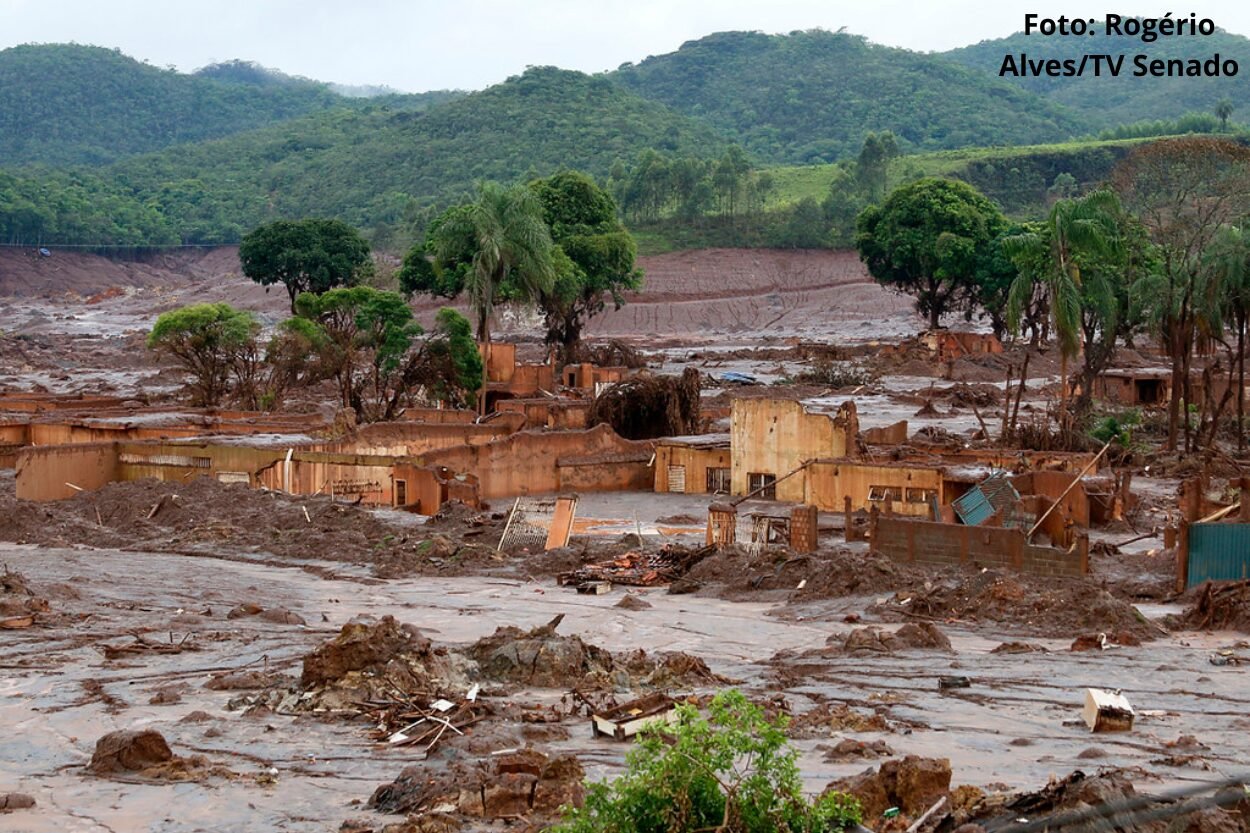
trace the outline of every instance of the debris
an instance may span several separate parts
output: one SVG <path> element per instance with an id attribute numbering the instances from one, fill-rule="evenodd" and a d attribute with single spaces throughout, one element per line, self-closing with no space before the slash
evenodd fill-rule
<path id="1" fill-rule="evenodd" d="M 622 609 L 638 611 L 652 608 L 652 604 L 639 596 L 634 594 L 627 593 L 617 602 L 615 606 Z"/>
<path id="2" fill-rule="evenodd" d="M 615 584 L 638 586 L 651 586 L 670 583 L 689 572 L 695 565 L 715 552 L 714 547 L 704 547 L 692 550 L 672 545 L 667 545 L 657 552 L 647 553 L 636 551 L 628 552 L 612 560 L 584 566 L 572 571 L 557 575 L 557 582 L 563 585 L 580 585 L 592 582 L 608 582 Z"/>
<path id="3" fill-rule="evenodd" d="M 605 595 L 611 591 L 612 586 L 611 582 L 602 580 L 582 582 L 576 585 L 577 592 L 582 594 L 599 595 Z"/>
<path id="4" fill-rule="evenodd" d="M 687 367 L 680 377 L 641 375 L 613 384 L 596 397 L 588 414 L 588 428 L 605 422 L 621 437 L 634 440 L 687 435 L 697 433 L 699 426 L 701 386 L 698 370 Z"/>
<path id="5" fill-rule="evenodd" d="M 141 730 L 120 730 L 106 734 L 98 740 L 88 769 L 97 774 L 109 774 L 140 771 L 173 760 L 174 756 L 164 737 L 155 729 Z"/>
<path id="6" fill-rule="evenodd" d="M 1241 581 L 1214 583 L 1209 581 L 1202 584 L 1197 591 L 1197 599 L 1179 618 L 1179 626 L 1186 629 L 1199 630 L 1234 630 L 1250 634 L 1250 579 Z"/>
<path id="7" fill-rule="evenodd" d="M 23 809 L 28 809 L 36 806 L 36 802 L 34 798 L 24 793 L 10 792 L 6 793 L 0 793 L 0 813 L 12 812 Z"/>
<path id="8" fill-rule="evenodd" d="M 492 756 L 477 762 L 454 761 L 436 773 L 422 766 L 406 767 L 394 782 L 378 787 L 369 800 L 369 806 L 379 812 L 396 814 L 415 813 L 447 817 L 453 814 L 478 819 L 513 818 L 524 816 L 532 822 L 535 816 L 554 817 L 561 806 L 580 804 L 584 793 L 584 771 L 576 758 L 570 755 L 551 757 L 537 750 L 526 748 Z"/>
<path id="9" fill-rule="evenodd" d="M 131 656 L 155 654 L 162 655 L 180 654 L 185 651 L 196 651 L 200 649 L 200 645 L 191 639 L 191 634 L 186 634 L 179 640 L 175 642 L 171 633 L 170 641 L 166 643 L 148 641 L 139 635 L 135 635 L 133 642 L 118 646 L 112 645 L 103 645 L 102 650 L 106 659 L 112 660 Z"/>
<path id="10" fill-rule="evenodd" d="M 621 740 L 625 740 L 635 735 L 642 727 L 657 723 L 673 723 L 677 717 L 675 700 L 663 693 L 654 693 L 641 698 L 630 701 L 612 709 L 592 714 L 591 719 L 593 732 L 597 736 L 606 736 Z"/>
<path id="11" fill-rule="evenodd" d="M 410 625 L 401 625 L 391 616 L 386 616 L 375 625 L 351 622 L 343 626 L 339 635 L 329 642 L 325 643 L 304 657 L 301 684 L 307 686 L 336 682 L 352 671 L 359 671 L 383 665 L 401 654 L 424 654 L 430 651 L 431 641 Z"/>
<path id="12" fill-rule="evenodd" d="M 941 676 L 938 680 L 938 686 L 941 690 L 961 688 L 969 688 L 971 685 L 971 679 L 965 676 Z"/>
<path id="13" fill-rule="evenodd" d="M 1118 691 L 1113 692 L 1100 689 L 1087 688 L 1085 698 L 1085 704 L 1082 714 L 1084 720 L 1092 732 L 1129 731 L 1133 728 L 1134 711 L 1127 699 Z"/>
<path id="14" fill-rule="evenodd" d="M 869 626 L 855 629 L 846 637 L 842 645 L 842 651 L 849 653 L 863 652 L 892 653 L 900 650 L 915 649 L 930 649 L 951 652 L 952 648 L 949 640 L 935 624 L 928 622 L 905 624 L 893 632 L 873 626 Z"/>
<path id="15" fill-rule="evenodd" d="M 877 818 L 893 807 L 910 816 L 921 813 L 941 798 L 948 796 L 950 792 L 951 767 L 949 759 L 924 758 L 910 755 L 900 759 L 887 760 L 877 771 L 869 769 L 858 775 L 832 782 L 825 787 L 825 792 L 837 790 L 849 793 L 860 800 L 865 818 Z"/>

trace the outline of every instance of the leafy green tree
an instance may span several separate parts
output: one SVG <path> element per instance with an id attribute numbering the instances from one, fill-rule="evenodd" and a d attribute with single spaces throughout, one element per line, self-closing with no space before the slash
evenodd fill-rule
<path id="1" fill-rule="evenodd" d="M 477 338 L 484 343 L 490 343 L 490 320 L 496 303 L 505 300 L 535 301 L 545 292 L 550 292 L 555 278 L 551 235 L 543 217 L 543 208 L 534 192 L 523 186 L 507 188 L 493 182 L 480 183 L 475 201 L 448 211 L 430 234 L 426 249 L 433 254 L 432 272 L 451 274 L 449 290 L 457 285 L 466 293 L 477 323 Z"/>
<path id="2" fill-rule="evenodd" d="M 317 324 L 323 332 L 321 360 L 325 373 L 337 381 L 342 405 L 353 409 L 362 422 L 393 418 L 403 392 L 399 379 L 401 365 L 415 337 L 424 331 L 413 319 L 412 312 L 401 295 L 364 286 L 333 288 L 321 294 L 304 292 L 297 297 L 296 308 L 299 316 Z"/>
<path id="3" fill-rule="evenodd" d="M 645 727 L 627 758 L 627 772 L 611 783 L 590 784 L 583 808 L 568 809 L 564 821 L 552 829 L 558 833 L 699 833 L 706 830 L 727 833 L 834 833 L 858 824 L 862 815 L 858 801 L 842 793 L 829 793 L 811 804 L 803 797 L 795 751 L 789 747 L 784 732 L 784 718 L 774 722 L 735 689 L 715 695 L 704 718 L 694 706 L 680 705 L 677 725 Z"/>
<path id="4" fill-rule="evenodd" d="M 170 355 L 193 379 L 189 386 L 194 404 L 206 407 L 218 406 L 228 391 L 230 376 L 240 354 L 249 349 L 259 332 L 260 325 L 251 313 L 236 309 L 224 303 L 205 303 L 186 306 L 160 315 L 147 339 L 148 348 Z"/>
<path id="5" fill-rule="evenodd" d="M 858 156 L 856 170 L 859 188 L 869 203 L 876 203 L 883 199 L 888 189 L 888 172 L 890 163 L 901 154 L 893 132 L 886 131 L 880 134 L 868 133 Z"/>
<path id="6" fill-rule="evenodd" d="M 335 287 L 355 284 L 365 275 L 372 263 L 368 244 L 355 229 L 339 220 L 305 219 L 297 221 L 280 220 L 260 226 L 245 236 L 241 243 L 239 253 L 244 275 L 262 285 L 283 284 L 288 292 L 293 313 L 297 296 L 302 292 L 322 293 Z"/>
<path id="7" fill-rule="evenodd" d="M 323 294 L 302 293 L 297 299 L 297 310 L 304 323 L 286 322 L 293 332 L 303 334 L 314 348 L 322 375 L 337 382 L 342 404 L 353 409 L 362 421 L 391 420 L 422 389 L 426 399 L 457 404 L 471 404 L 482 380 L 482 363 L 465 317 L 446 307 L 437 313 L 435 331 L 426 339 L 417 339 L 425 333 L 401 294 L 362 286 L 333 289 Z"/>
<path id="8" fill-rule="evenodd" d="M 565 171 L 529 184 L 537 198 L 555 246 L 563 256 L 557 258 L 558 267 L 549 290 L 539 289 L 537 301 L 545 316 L 547 344 L 559 344 L 568 354 L 579 343 L 585 323 L 604 310 L 609 297 L 617 310 L 624 304 L 623 292 L 640 289 L 643 273 L 635 267 L 636 245 L 631 235 L 617 217 L 617 208 L 612 198 L 587 175 L 579 172 Z"/>
<path id="9" fill-rule="evenodd" d="M 996 206 L 966 183 L 928 177 L 895 189 L 880 207 L 872 206 L 862 211 L 857 221 L 856 247 L 870 274 L 880 283 L 916 297 L 917 310 L 928 318 L 930 329 L 939 328 L 941 317 L 967 300 L 979 262 L 990 254 L 990 245 L 1008 223 Z"/>
<path id="10" fill-rule="evenodd" d="M 405 382 L 410 388 L 423 387 L 428 397 L 456 407 L 471 407 L 475 405 L 477 392 L 481 389 L 484 377 L 484 368 L 481 355 L 474 340 L 472 328 L 467 319 L 454 309 L 443 307 L 436 315 L 434 332 L 422 343 L 419 353 L 410 360 L 405 371 Z"/>

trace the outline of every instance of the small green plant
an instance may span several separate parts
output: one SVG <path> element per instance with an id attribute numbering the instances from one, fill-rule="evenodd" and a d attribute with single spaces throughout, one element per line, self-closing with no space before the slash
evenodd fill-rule
<path id="1" fill-rule="evenodd" d="M 613 782 L 590 784 L 583 807 L 566 809 L 565 819 L 552 829 L 561 833 L 691 833 L 717 831 L 724 833 L 834 833 L 859 823 L 862 814 L 858 800 L 843 793 L 830 793 L 810 803 L 802 794 L 795 752 L 786 741 L 784 716 L 771 720 L 738 691 L 730 689 L 714 696 L 704 717 L 693 705 L 678 705 L 678 721 L 672 725 L 652 725 L 639 734 L 636 747 L 627 757 L 627 771 Z"/>
<path id="2" fill-rule="evenodd" d="M 1118 445 L 1128 451 L 1133 451 L 1135 447 L 1133 434 L 1142 424 L 1142 412 L 1138 409 L 1131 409 L 1120 413 L 1107 415 L 1098 421 L 1090 431 L 1090 436 L 1099 442 L 1104 444 L 1114 439 Z"/>

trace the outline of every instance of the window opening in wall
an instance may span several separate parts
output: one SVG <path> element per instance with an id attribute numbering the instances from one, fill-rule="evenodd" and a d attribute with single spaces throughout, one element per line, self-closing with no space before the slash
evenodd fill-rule
<path id="1" fill-rule="evenodd" d="M 748 493 L 759 493 L 754 496 L 764 499 L 771 500 L 776 500 L 776 491 L 775 487 L 776 479 L 776 475 L 769 473 L 748 473 Z"/>

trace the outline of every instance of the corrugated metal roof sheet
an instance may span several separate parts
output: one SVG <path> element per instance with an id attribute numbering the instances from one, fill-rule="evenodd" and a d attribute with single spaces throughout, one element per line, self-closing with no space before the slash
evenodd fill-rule
<path id="1" fill-rule="evenodd" d="M 1189 554 L 1187 586 L 1192 587 L 1205 581 L 1240 580 L 1250 578 L 1250 524 L 1240 523 L 1196 523 L 1189 528 Z"/>
<path id="2" fill-rule="evenodd" d="M 983 523 L 1001 509 L 1009 509 L 1021 499 L 1004 471 L 991 476 L 951 503 L 953 508 L 964 524 L 974 526 Z"/>

